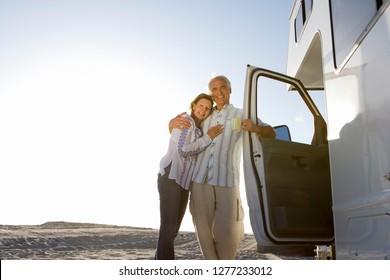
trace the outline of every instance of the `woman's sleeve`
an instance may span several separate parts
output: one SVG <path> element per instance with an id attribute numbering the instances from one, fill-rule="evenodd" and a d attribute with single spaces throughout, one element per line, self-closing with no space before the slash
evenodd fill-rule
<path id="1" fill-rule="evenodd" d="M 187 157 L 194 156 L 201 152 L 211 144 L 212 140 L 209 136 L 210 135 L 206 134 L 201 137 L 197 139 L 192 143 L 190 141 L 193 133 L 196 133 L 192 125 L 191 127 L 182 131 L 181 132 L 179 137 L 178 138 L 177 146 L 179 155 L 183 157 Z"/>

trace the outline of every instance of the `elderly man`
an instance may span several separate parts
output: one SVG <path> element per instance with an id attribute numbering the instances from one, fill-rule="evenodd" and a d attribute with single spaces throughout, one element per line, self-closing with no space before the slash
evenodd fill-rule
<path id="1" fill-rule="evenodd" d="M 230 81 L 224 76 L 216 76 L 209 81 L 208 86 L 210 92 L 216 105 L 212 113 L 202 124 L 203 131 L 207 131 L 210 127 L 220 124 L 224 125 L 224 132 L 214 139 L 211 145 L 198 155 L 193 178 L 193 183 L 190 191 L 190 208 L 197 236 L 204 259 L 211 260 L 230 260 L 235 259 L 238 247 L 244 232 L 243 222 L 244 214 L 241 203 L 239 184 L 239 179 L 242 145 L 242 130 L 254 132 L 263 137 L 275 137 L 275 131 L 271 126 L 259 120 L 259 124 L 254 124 L 249 118 L 241 122 L 241 129 L 234 129 L 234 120 L 242 119 L 242 110 L 237 108 L 230 104 L 230 96 L 232 92 Z M 170 128 L 186 126 L 186 120 L 178 116 L 170 121 Z"/>

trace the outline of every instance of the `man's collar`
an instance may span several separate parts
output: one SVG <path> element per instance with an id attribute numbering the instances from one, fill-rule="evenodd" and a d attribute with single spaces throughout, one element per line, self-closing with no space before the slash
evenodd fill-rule
<path id="1" fill-rule="evenodd" d="M 231 104 L 225 104 L 221 110 L 218 110 L 216 106 L 215 105 L 214 110 L 219 111 L 221 111 L 225 109 L 233 108 L 234 106 Z"/>

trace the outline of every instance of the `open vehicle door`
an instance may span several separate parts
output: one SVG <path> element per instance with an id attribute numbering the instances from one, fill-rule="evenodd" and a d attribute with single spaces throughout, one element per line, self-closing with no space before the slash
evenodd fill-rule
<path id="1" fill-rule="evenodd" d="M 326 123 L 313 101 L 300 81 L 282 74 L 259 68 L 248 66 L 246 79 L 244 105 L 244 118 L 248 118 L 255 122 L 260 119 L 275 127 L 277 134 L 276 139 L 272 139 L 260 137 L 254 133 L 245 132 L 243 140 L 244 169 L 245 185 L 250 212 L 251 225 L 258 244 L 258 248 L 271 246 L 331 244 L 334 238 L 330 173 Z M 306 133 L 311 129 L 310 139 L 307 144 L 299 138 L 304 135 L 297 135 L 297 140 L 291 140 L 295 133 L 291 133 L 289 127 L 298 125 L 304 127 L 309 117 L 309 129 L 302 129 Z M 300 120 L 301 113 L 292 116 L 284 115 L 291 109 L 306 110 L 307 114 Z M 274 88 L 269 86 L 270 82 L 277 85 L 284 93 L 276 93 Z M 267 103 L 271 99 L 275 100 L 273 106 L 262 106 L 262 102 Z M 275 116 L 279 123 L 275 125 Z M 274 115 L 272 123 L 269 121 Z"/>

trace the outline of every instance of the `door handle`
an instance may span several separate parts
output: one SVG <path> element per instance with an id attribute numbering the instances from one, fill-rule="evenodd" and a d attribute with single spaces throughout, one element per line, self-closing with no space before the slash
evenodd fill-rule
<path id="1" fill-rule="evenodd" d="M 308 167 L 309 163 L 308 165 L 306 157 L 296 156 L 292 156 L 293 164 L 296 167 L 304 169 Z"/>

